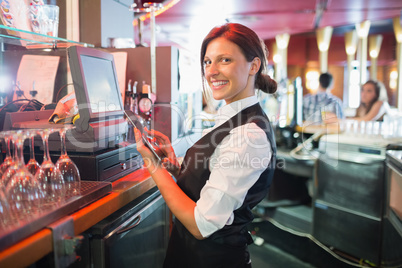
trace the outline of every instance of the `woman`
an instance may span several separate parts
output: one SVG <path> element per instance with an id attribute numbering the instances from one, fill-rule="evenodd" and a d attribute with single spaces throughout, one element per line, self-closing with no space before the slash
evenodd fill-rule
<path id="1" fill-rule="evenodd" d="M 387 111 L 389 107 L 387 100 L 387 96 L 386 91 L 384 87 L 380 85 L 380 83 L 372 80 L 368 80 L 362 87 L 361 92 L 361 102 L 360 106 L 356 109 L 356 120 L 365 121 L 377 121 L 381 120 Z"/>
<path id="2" fill-rule="evenodd" d="M 138 151 L 142 154 L 145 163 L 168 206 L 175 217 L 175 223 L 171 235 L 165 260 L 164 267 L 251 267 L 247 247 L 253 241 L 245 226 L 253 220 L 251 209 L 266 196 L 272 179 L 275 164 L 276 148 L 272 129 L 268 119 L 262 110 L 255 95 L 255 89 L 260 89 L 267 93 L 275 93 L 277 83 L 263 73 L 266 67 L 265 47 L 253 30 L 242 25 L 230 23 L 211 30 L 202 43 L 201 52 L 201 67 L 205 89 L 205 81 L 210 86 L 214 100 L 225 100 L 226 104 L 219 110 L 214 127 L 205 131 L 204 136 L 188 150 L 180 168 L 174 169 L 177 160 L 167 137 L 158 132 L 152 132 L 170 160 L 170 171 L 177 179 L 177 183 L 163 166 L 157 163 L 150 151 L 143 145 L 139 130 L 135 131 Z"/>

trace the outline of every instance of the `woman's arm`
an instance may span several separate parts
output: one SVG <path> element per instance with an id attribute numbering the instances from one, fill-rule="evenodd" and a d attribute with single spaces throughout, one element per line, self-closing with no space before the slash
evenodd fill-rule
<path id="1" fill-rule="evenodd" d="M 360 121 L 370 121 L 376 117 L 380 111 L 381 108 L 383 104 L 383 101 L 379 101 L 379 100 L 375 102 L 369 112 L 365 115 L 361 117 L 353 118 Z"/>
<path id="2" fill-rule="evenodd" d="M 189 198 L 178 186 L 168 171 L 161 166 L 150 151 L 144 144 L 141 138 L 141 134 L 139 130 L 135 128 L 135 137 L 137 145 L 137 149 L 141 154 L 143 158 L 145 166 L 146 166 L 162 195 L 167 205 L 172 212 L 195 238 L 200 239 L 204 239 L 197 226 L 194 215 L 194 210 L 196 203 Z"/>

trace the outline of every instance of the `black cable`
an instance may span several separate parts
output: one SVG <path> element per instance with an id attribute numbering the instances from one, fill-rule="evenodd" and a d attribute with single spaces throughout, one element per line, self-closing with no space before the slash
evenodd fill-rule
<path id="1" fill-rule="evenodd" d="M 24 105 L 20 108 L 20 111 L 25 111 L 25 109 L 29 106 L 30 106 L 35 110 L 41 110 L 45 105 L 37 100 L 35 99 L 30 99 L 28 103 Z"/>
<path id="2" fill-rule="evenodd" d="M 1 106 L 0 111 L 1 113 L 3 109 L 4 109 L 11 104 L 22 101 L 30 101 L 27 99 L 19 99 L 6 103 L 2 108 Z"/>
<path id="3" fill-rule="evenodd" d="M 29 106 L 32 101 L 33 100 L 29 100 L 27 104 L 25 104 L 21 105 L 21 106 L 18 111 L 20 112 L 24 111 L 27 106 Z"/>
<path id="4" fill-rule="evenodd" d="M 75 85 L 72 83 L 68 83 L 64 85 L 58 90 L 56 97 L 56 103 L 57 103 L 59 99 L 58 100 L 59 94 L 61 91 L 62 90 L 66 87 L 70 85 Z"/>
<path id="5" fill-rule="evenodd" d="M 28 99 L 18 99 L 7 103 L 2 107 L 0 109 L 0 113 L 8 106 L 15 103 L 19 102 L 28 101 L 28 105 L 31 102 L 35 103 L 36 106 L 43 107 L 44 105 L 40 102 L 35 99 L 30 100 Z"/>
<path id="6" fill-rule="evenodd" d="M 38 110 L 35 106 L 35 104 L 33 104 L 34 100 L 35 99 L 30 99 L 28 103 L 27 104 L 23 104 L 20 108 L 19 111 L 21 112 L 26 110 L 29 106 L 33 108 L 35 111 Z M 40 109 L 42 107 L 41 105 Z"/>

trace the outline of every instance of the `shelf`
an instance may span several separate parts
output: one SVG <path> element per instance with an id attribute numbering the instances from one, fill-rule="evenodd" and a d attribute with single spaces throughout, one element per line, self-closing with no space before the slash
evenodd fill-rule
<path id="1" fill-rule="evenodd" d="M 57 37 L 53 37 L 19 29 L 14 28 L 0 25 L 0 42 L 15 45 L 22 46 L 28 49 L 33 49 L 56 48 L 66 48 L 71 46 L 75 46 L 94 47 L 94 45 L 80 42 L 73 41 L 62 38 Z"/>

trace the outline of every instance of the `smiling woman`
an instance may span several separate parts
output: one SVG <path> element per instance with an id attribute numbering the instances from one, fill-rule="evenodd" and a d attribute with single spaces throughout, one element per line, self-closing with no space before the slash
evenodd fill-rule
<path id="1" fill-rule="evenodd" d="M 272 128 L 255 95 L 255 90 L 260 89 L 267 93 L 276 92 L 276 82 L 264 73 L 266 66 L 266 48 L 254 31 L 240 24 L 229 23 L 222 26 L 213 28 L 204 40 L 201 47 L 201 66 L 205 87 L 207 82 L 215 100 L 225 100 L 226 104 L 219 110 L 215 122 L 215 126 L 205 131 L 202 138 L 189 148 L 181 166 L 178 168 L 176 157 L 169 140 L 161 133 L 154 131 L 156 139 L 168 157 L 161 165 L 142 143 L 140 133 L 136 132 L 137 148 L 169 208 L 176 217 L 163 267 L 252 267 L 247 245 L 253 242 L 246 226 L 253 220 L 252 208 L 266 197 L 273 175 L 276 159 L 276 147 Z M 178 178 L 176 183 L 170 174 Z"/>

